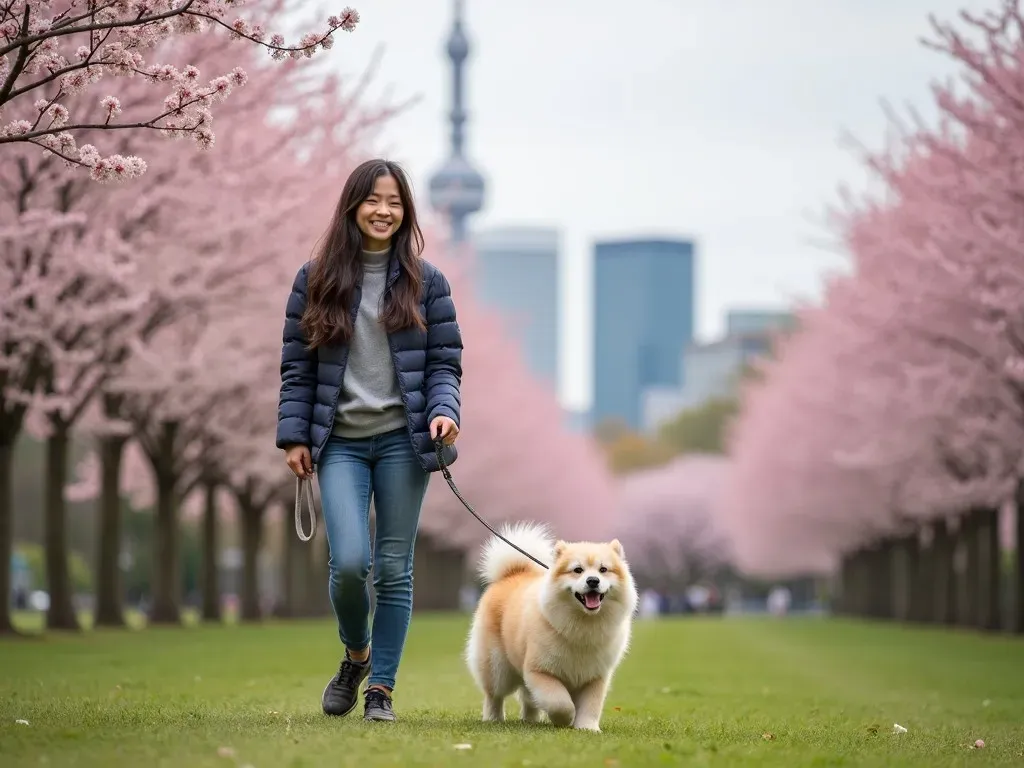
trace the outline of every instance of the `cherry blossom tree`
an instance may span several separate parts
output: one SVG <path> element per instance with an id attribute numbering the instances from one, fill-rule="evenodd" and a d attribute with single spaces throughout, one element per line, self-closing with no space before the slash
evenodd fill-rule
<path id="1" fill-rule="evenodd" d="M 287 64 L 258 81 L 267 89 L 253 88 L 228 106 L 240 120 L 226 131 L 229 141 L 216 150 L 183 162 L 157 144 L 150 156 L 153 170 L 140 188 L 111 188 L 102 195 L 88 195 L 81 220 L 102 231 L 102 223 L 109 221 L 120 238 L 121 250 L 144 256 L 129 263 L 137 304 L 129 314 L 103 326 L 110 332 L 76 333 L 76 354 L 62 356 L 61 375 L 48 378 L 61 384 L 43 405 L 59 417 L 65 430 L 95 402 L 93 395 L 103 390 L 102 409 L 94 408 L 88 428 L 100 435 L 103 462 L 97 618 L 99 624 L 122 625 L 118 571 L 120 497 L 116 485 L 124 443 L 135 426 L 124 418 L 124 384 L 131 379 L 120 373 L 128 358 L 153 345 L 166 344 L 175 323 L 207 315 L 207 308 L 245 293 L 250 274 L 279 258 L 283 249 L 308 237 L 310 220 L 295 215 L 308 210 L 309 178 L 324 179 L 326 199 L 335 194 L 330 176 L 311 174 L 309 165 L 316 152 L 326 152 L 332 163 L 317 163 L 318 172 L 335 165 L 343 175 L 353 149 L 402 105 L 358 103 L 358 97 L 368 79 L 343 88 L 334 78 L 318 84 L 301 80 L 295 67 Z M 245 207 L 245 216 L 227 217 L 210 202 L 235 199 Z M 291 108 L 291 120 L 267 117 L 282 106 Z M 222 48 L 197 51 L 196 58 L 223 56 Z M 291 100 L 272 99 L 276 88 L 289 92 Z M 48 487 L 61 488 L 57 470 L 48 479 Z M 255 153 L 265 161 L 255 169 L 250 160 Z M 62 496 L 53 493 L 53 506 L 62 508 Z M 51 361 L 53 349 L 37 347 Z M 108 386 L 112 378 L 118 378 L 121 386 Z M 104 211 L 119 212 L 113 221 Z M 286 241 L 289 233 L 299 235 L 295 241 Z"/>
<path id="2" fill-rule="evenodd" d="M 336 30 L 353 31 L 360 17 L 351 7 L 328 19 L 325 29 L 304 35 L 298 44 L 288 46 L 280 33 L 268 34 L 263 25 L 235 15 L 239 0 L 113 0 L 85 5 L 59 0 L 11 0 L 0 5 L 0 120 L 0 145 L 32 144 L 72 165 L 87 166 L 93 179 L 105 181 L 137 177 L 146 171 L 146 162 L 136 155 L 116 153 L 104 156 L 93 144 L 79 144 L 80 139 L 116 130 L 148 130 L 171 137 L 189 136 L 203 149 L 214 145 L 213 108 L 249 79 L 241 65 L 226 69 L 204 83 L 200 68 L 191 62 L 182 66 L 145 60 L 148 51 L 167 60 L 178 59 L 182 39 L 192 35 L 221 33 L 225 39 L 245 41 L 268 51 L 274 59 L 294 59 L 312 56 L 318 49 L 332 48 Z M 125 101 L 109 92 L 100 97 L 101 82 L 110 78 L 131 79 L 146 83 L 156 96 L 167 94 L 160 104 L 149 98 L 141 104 Z M 263 3 L 271 13 L 282 10 L 283 2 Z"/>
<path id="3" fill-rule="evenodd" d="M 5 296 L 3 385 L 0 389 L 3 443 L 14 445 L 30 403 L 49 417 L 42 431 L 48 441 L 46 521 L 51 602 L 48 625 L 76 628 L 65 564 L 63 479 L 70 431 L 91 405 L 113 371 L 124 362 L 133 339 L 143 342 L 159 329 L 217 299 L 213 289 L 229 285 L 232 276 L 253 267 L 226 255 L 248 221 L 226 221 L 208 208 L 211 173 L 218 176 L 221 195 L 239 195 L 239 185 L 266 183 L 244 173 L 255 150 L 268 159 L 276 153 L 286 168 L 304 133 L 307 150 L 323 140 L 324 120 L 336 119 L 329 128 L 359 132 L 388 115 L 390 108 L 362 111 L 331 79 L 318 86 L 302 80 L 300 62 L 292 62 L 264 74 L 242 99 L 234 99 L 226 111 L 260 138 L 236 130 L 237 144 L 181 163 L 170 145 L 149 141 L 154 172 L 140 189 L 99 191 L 83 177 L 62 175 L 51 158 L 15 149 L 0 175 L 6 204 L 17 226 L 5 229 L 7 283 L 19 289 Z M 102 450 L 107 466 L 103 508 L 97 622 L 115 625 L 121 623 L 116 550 L 120 500 L 116 493 L 117 462 L 127 434 L 117 421 L 118 398 L 106 392 Z M 251 214 L 262 216 L 270 227 L 289 211 L 268 193 L 247 196 Z M 189 47 L 192 61 L 216 63 L 227 55 L 223 47 L 193 37 L 177 47 Z M 272 111 L 292 104 L 291 124 L 272 123 L 261 133 L 250 128 Z M 148 139 L 126 134 L 121 146 L 138 146 Z M 136 87 L 132 94 L 143 102 L 149 93 Z M 0 508 L 0 518 L 8 522 L 10 513 Z M 282 184 L 279 163 L 275 183 Z M 343 102 L 349 114 L 338 113 Z M 296 166 L 293 179 L 305 169 Z M 152 258 L 162 249 L 166 258 Z"/>
<path id="4" fill-rule="evenodd" d="M 851 277 L 835 281 L 821 308 L 805 310 L 802 332 L 783 351 L 777 364 L 766 366 L 764 382 L 749 386 L 732 441 L 736 475 L 724 509 L 738 537 L 738 553 L 748 566 L 762 568 L 829 567 L 843 553 L 926 526 L 943 531 L 946 521 L 972 509 L 984 511 L 994 532 L 994 511 L 1012 496 L 1022 474 L 1021 437 L 1024 270 L 1018 258 L 1022 239 L 1020 173 L 1024 156 L 1024 117 L 1020 110 L 1024 81 L 1019 72 L 1021 14 L 1019 2 L 1007 1 L 985 16 L 962 14 L 960 24 L 934 22 L 933 47 L 952 56 L 962 67 L 962 82 L 935 86 L 939 124 L 904 129 L 880 152 L 865 152 L 865 161 L 881 181 L 882 194 L 850 198 L 835 222 L 853 260 Z"/>
<path id="5" fill-rule="evenodd" d="M 629 474 L 620 478 L 618 490 L 618 516 L 622 533 L 621 540 L 632 570 L 640 585 L 666 593 L 679 592 L 728 563 L 730 558 L 729 544 L 716 521 L 719 500 L 729 476 L 728 459 L 715 455 L 690 454 L 675 459 L 666 465 Z"/>
<path id="6" fill-rule="evenodd" d="M 96 339 L 117 328 L 140 303 L 132 282 L 132 263 L 115 235 L 101 231 L 86 234 L 84 216 L 64 215 L 8 207 L 10 225 L 0 233 L 3 297 L 0 301 L 0 467 L 0 475 L 9 476 L 15 443 L 31 407 L 50 416 L 45 426 L 47 441 L 47 477 L 63 477 L 70 431 L 77 405 L 65 395 L 71 387 L 85 392 L 96 386 L 92 376 L 76 374 L 93 370 L 106 351 L 94 345 Z M 77 628 L 65 557 L 47 558 L 51 597 L 48 624 L 55 628 Z M 48 484 L 44 513 L 48 552 L 66 552 L 63 509 L 62 482 Z M 0 482 L 0 551 L 6 571 L 10 550 L 10 486 Z"/>

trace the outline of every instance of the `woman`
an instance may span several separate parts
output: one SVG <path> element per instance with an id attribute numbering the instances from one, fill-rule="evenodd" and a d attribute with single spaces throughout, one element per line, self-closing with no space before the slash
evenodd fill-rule
<path id="1" fill-rule="evenodd" d="M 318 473 L 329 551 L 329 593 L 345 652 L 339 669 L 324 689 L 321 706 L 327 715 L 345 716 L 355 708 L 360 684 L 369 677 L 364 699 L 365 720 L 395 721 L 391 697 L 411 615 L 414 543 L 429 473 L 439 470 L 432 438 L 441 437 L 447 464 L 458 458 L 454 443 L 459 434 L 462 339 L 448 282 L 438 269 L 419 257 L 424 244 L 407 178 L 398 164 L 372 159 L 355 168 L 345 184 L 334 215 L 313 259 L 298 271 L 285 309 L 277 445 L 286 451 L 286 463 L 300 479 Z M 373 563 L 376 610 L 370 627 L 367 576 Z M 376 534 L 371 558 L 369 511 L 371 497 L 376 505 Z"/>

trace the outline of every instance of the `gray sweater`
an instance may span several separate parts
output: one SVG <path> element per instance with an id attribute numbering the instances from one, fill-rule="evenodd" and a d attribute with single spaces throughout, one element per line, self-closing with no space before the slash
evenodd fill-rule
<path id="1" fill-rule="evenodd" d="M 385 328 L 379 321 L 379 312 L 386 282 L 389 250 L 375 252 L 363 251 L 363 273 L 361 297 L 343 378 L 333 431 L 336 436 L 355 439 L 368 437 L 406 426 L 406 416 Z"/>

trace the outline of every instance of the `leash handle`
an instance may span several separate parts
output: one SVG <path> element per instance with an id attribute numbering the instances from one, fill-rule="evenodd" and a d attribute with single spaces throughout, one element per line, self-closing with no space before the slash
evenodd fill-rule
<path id="1" fill-rule="evenodd" d="M 499 533 L 479 515 L 461 494 L 455 483 L 443 456 L 443 442 L 441 438 L 433 438 L 435 454 L 440 470 L 451 490 L 467 510 L 486 528 L 495 536 L 514 549 L 538 565 L 547 570 L 549 566 L 504 537 Z"/>
<path id="2" fill-rule="evenodd" d="M 307 542 L 312 540 L 316 533 L 317 527 L 317 518 L 312 487 L 312 478 L 302 478 L 296 477 L 296 489 L 294 509 L 294 521 L 296 533 L 301 542 Z M 303 501 L 308 508 L 310 520 L 310 531 L 307 536 L 303 530 L 302 517 Z"/>

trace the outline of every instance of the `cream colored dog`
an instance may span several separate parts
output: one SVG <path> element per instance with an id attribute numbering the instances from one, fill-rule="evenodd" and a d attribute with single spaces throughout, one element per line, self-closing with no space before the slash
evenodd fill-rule
<path id="1" fill-rule="evenodd" d="M 544 526 L 522 522 L 501 532 L 505 537 L 550 566 L 550 571 L 542 568 L 494 536 L 485 544 L 479 570 L 487 586 L 475 611 L 466 649 L 466 663 L 484 696 L 483 721 L 504 721 L 504 698 L 517 691 L 524 721 L 537 721 L 543 711 L 553 724 L 600 732 L 600 719 L 611 678 L 627 649 L 638 596 L 619 540 L 603 543 L 555 541 Z"/>

